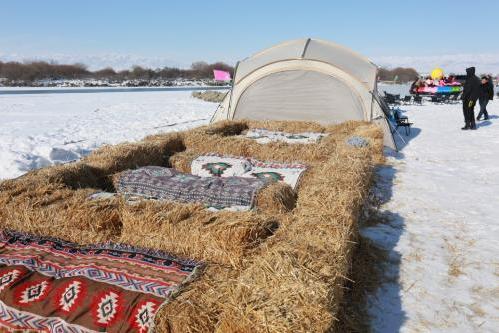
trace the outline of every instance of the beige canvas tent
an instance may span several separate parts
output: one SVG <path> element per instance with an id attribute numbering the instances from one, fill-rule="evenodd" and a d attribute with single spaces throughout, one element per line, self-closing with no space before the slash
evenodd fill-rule
<path id="1" fill-rule="evenodd" d="M 378 96 L 376 79 L 378 67 L 364 57 L 344 47 L 330 42 L 314 39 L 299 39 L 282 43 L 262 51 L 239 62 L 236 66 L 232 88 L 220 105 L 212 118 L 211 122 L 230 119 L 281 120 L 298 120 L 315 121 L 325 124 L 334 124 L 349 120 L 362 120 L 379 123 L 385 133 L 385 146 L 396 148 L 389 125 Z"/>

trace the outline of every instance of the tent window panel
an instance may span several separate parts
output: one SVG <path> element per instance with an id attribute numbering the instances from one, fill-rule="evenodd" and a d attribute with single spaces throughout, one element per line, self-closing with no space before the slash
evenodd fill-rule
<path id="1" fill-rule="evenodd" d="M 361 101 L 352 89 L 342 81 L 334 77 L 319 72 L 300 70 L 293 70 L 271 74 L 255 82 L 247 88 L 240 98 L 234 113 L 234 119 L 281 120 L 294 120 L 315 121 L 325 124 L 338 123 L 349 120 L 364 120 L 364 114 Z"/>

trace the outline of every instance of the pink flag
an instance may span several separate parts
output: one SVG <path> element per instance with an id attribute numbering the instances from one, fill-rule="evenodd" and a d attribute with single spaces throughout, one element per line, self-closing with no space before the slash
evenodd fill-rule
<path id="1" fill-rule="evenodd" d="M 214 75 L 214 79 L 217 81 L 230 81 L 231 79 L 230 73 L 226 71 L 218 70 L 213 70 Z"/>

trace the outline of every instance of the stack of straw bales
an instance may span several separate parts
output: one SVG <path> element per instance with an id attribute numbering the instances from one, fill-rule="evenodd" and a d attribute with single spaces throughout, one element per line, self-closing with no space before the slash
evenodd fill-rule
<path id="1" fill-rule="evenodd" d="M 156 319 L 156 330 L 160 332 L 322 332 L 335 330 L 357 236 L 357 221 L 371 184 L 374 165 L 382 160 L 382 133 L 376 126 L 360 122 L 349 122 L 335 126 L 324 127 L 315 123 L 232 121 L 203 127 L 180 133 L 149 136 L 140 142 L 103 147 L 80 162 L 35 171 L 17 179 L 0 183 L 0 227 L 58 237 L 80 243 L 112 241 L 168 251 L 174 255 L 205 261 L 206 268 L 200 277 L 188 285 L 178 297 L 161 308 Z M 183 172 L 190 171 L 190 161 L 200 154 L 209 152 L 250 157 L 265 161 L 300 162 L 309 166 L 296 191 L 282 184 L 271 185 L 258 195 L 256 210 L 248 212 L 211 212 L 196 204 L 150 201 L 144 201 L 136 205 L 128 204 L 118 197 L 95 201 L 88 200 L 88 195 L 97 190 L 113 190 L 112 176 L 124 170 L 147 165 L 172 166 Z M 248 128 L 264 128 L 289 132 L 318 131 L 330 134 L 317 144 L 296 145 L 279 142 L 262 145 L 238 135 Z M 352 135 L 362 136 L 369 141 L 368 147 L 354 148 L 344 142 Z"/>

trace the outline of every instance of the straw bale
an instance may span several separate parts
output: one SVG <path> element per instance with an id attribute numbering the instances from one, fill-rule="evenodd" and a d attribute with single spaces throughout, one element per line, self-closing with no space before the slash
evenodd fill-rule
<path id="1" fill-rule="evenodd" d="M 185 142 L 191 151 L 201 154 L 206 154 L 212 152 L 228 155 L 250 157 L 264 161 L 275 161 L 292 163 L 301 161 L 306 163 L 323 160 L 332 149 L 334 151 L 335 139 L 328 137 L 324 138 L 319 144 L 309 145 L 288 144 L 281 142 L 274 142 L 262 145 L 253 140 L 241 137 L 228 137 L 212 136 L 197 132 L 191 133 L 185 137 Z"/>
<path id="2" fill-rule="evenodd" d="M 233 265 L 239 265 L 242 258 L 246 253 L 272 234 L 278 226 L 278 222 L 274 217 L 257 214 L 253 212 L 234 212 L 222 211 L 214 213 L 206 210 L 202 205 L 183 204 L 155 201 L 144 201 L 134 205 L 126 205 L 121 212 L 123 227 L 120 241 L 138 246 L 164 250 L 182 256 L 209 262 Z"/>
<path id="3" fill-rule="evenodd" d="M 94 191 L 89 189 L 73 190 L 52 185 L 39 186 L 34 195 L 22 195 L 2 205 L 2 209 L 0 213 L 0 228 L 7 228 L 36 234 L 61 238 L 66 240 L 84 244 L 116 240 L 121 230 L 121 222 L 117 208 L 119 204 L 117 199 L 95 202 L 86 199 Z M 0 193 L 0 201 L 5 201 L 6 194 Z"/>
<path id="4" fill-rule="evenodd" d="M 201 91 L 203 92 L 198 91 L 194 91 L 192 94 L 193 97 L 200 99 L 207 102 L 211 102 L 218 103 L 222 102 L 224 98 L 227 93 L 226 92 L 212 91 Z"/>
<path id="5" fill-rule="evenodd" d="M 220 122 L 203 127 L 200 127 L 199 130 L 194 129 L 194 130 L 190 132 L 202 132 L 210 135 L 231 136 L 238 135 L 248 128 L 247 122 L 243 121 L 222 121 Z"/>
<path id="6" fill-rule="evenodd" d="M 349 269 L 353 244 L 350 240 L 355 239 L 357 217 L 370 184 L 370 161 L 363 159 L 352 159 L 349 155 L 333 154 L 323 167 L 315 172 L 307 187 L 303 187 L 300 192 L 294 221 L 281 227 L 273 239 L 265 244 L 252 264 L 244 271 L 230 294 L 225 305 L 221 322 L 221 332 L 291 332 L 326 331 L 335 324 L 335 316 L 338 312 L 340 303 L 343 297 L 343 289 Z M 315 195 L 318 191 L 320 196 Z"/>
<path id="7" fill-rule="evenodd" d="M 295 191 L 287 184 L 280 182 L 276 182 L 269 185 L 262 190 L 258 193 L 255 199 L 255 205 L 258 210 L 267 213 L 267 214 L 284 213 L 291 211 L 295 206 L 297 197 Z"/>
<path id="8" fill-rule="evenodd" d="M 173 168 L 181 172 L 187 173 L 191 173 L 191 164 L 193 160 L 199 156 L 199 154 L 195 152 L 190 150 L 185 150 L 187 151 L 177 153 L 170 157 L 169 162 L 172 168 Z"/>
<path id="9" fill-rule="evenodd" d="M 220 291 L 220 287 L 234 282 L 240 272 L 241 271 L 215 264 L 211 264 L 206 267 L 201 278 L 195 280 L 180 293 L 178 297 L 164 306 L 159 310 L 155 320 L 156 332 L 165 333 L 183 332 L 187 333 L 202 332 L 215 332 L 221 315 L 220 310 L 225 300 L 226 295 Z"/>
<path id="10" fill-rule="evenodd" d="M 95 151 L 83 160 L 86 164 L 99 170 L 106 175 L 111 175 L 115 173 L 129 169 L 134 169 L 138 167 L 150 165 L 163 166 L 168 166 L 169 157 L 175 153 L 185 150 L 185 148 L 181 135 L 170 133 L 150 140 L 133 143 L 126 143 L 113 146 L 105 146 Z"/>
<path id="11" fill-rule="evenodd" d="M 340 309 L 338 315 L 339 320 L 335 328 L 339 332 L 370 332 L 370 317 L 368 311 L 367 301 L 368 295 L 374 292 L 384 283 L 382 267 L 380 263 L 388 261 L 388 253 L 386 249 L 379 248 L 371 241 L 360 236 L 356 243 L 355 249 L 352 258 L 352 262 L 350 272 L 350 279 L 345 286 L 347 292 L 344 299 L 340 305 Z"/>
<path id="12" fill-rule="evenodd" d="M 97 187 L 99 183 L 98 171 L 91 167 L 83 163 L 78 162 L 54 166 L 33 171 L 18 178 L 4 181 L 0 183 L 0 192 L 8 192 L 9 197 L 13 198 L 24 193 L 29 196 L 36 196 L 38 193 L 38 188 L 43 188 L 48 185 L 53 185 L 58 184 L 59 186 L 74 189 L 93 187 Z"/>
<path id="13" fill-rule="evenodd" d="M 326 128 L 323 126 L 315 122 L 299 121 L 270 121 L 266 120 L 262 121 L 251 120 L 247 120 L 247 123 L 250 128 L 261 128 L 270 130 L 275 131 L 280 131 L 289 133 L 293 133 L 312 132 L 324 133 Z"/>

